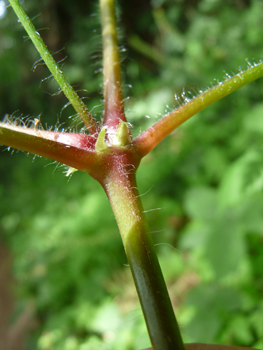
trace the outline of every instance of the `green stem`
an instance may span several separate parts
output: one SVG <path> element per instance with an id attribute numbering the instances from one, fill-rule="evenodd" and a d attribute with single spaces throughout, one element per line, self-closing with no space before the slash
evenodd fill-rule
<path id="1" fill-rule="evenodd" d="M 104 85 L 104 124 L 115 129 L 118 125 L 120 119 L 126 122 L 123 105 L 122 84 L 119 51 L 116 25 L 115 8 L 114 0 L 100 0 L 102 26 L 103 48 L 103 63 Z"/>
<path id="2" fill-rule="evenodd" d="M 223 82 L 219 82 L 216 86 L 206 91 L 189 101 L 188 101 L 180 107 L 168 114 L 140 135 L 134 140 L 134 144 L 138 152 L 142 157 L 149 153 L 154 148 L 168 135 L 175 129 L 194 115 L 212 104 L 247 84 L 263 76 L 263 62 L 261 61 L 258 63 L 250 64 L 248 69 L 228 79 Z"/>
<path id="3" fill-rule="evenodd" d="M 104 186 L 114 212 L 122 238 L 127 256 L 141 304 L 152 345 L 155 350 L 184 350 L 184 346 L 168 293 L 158 261 L 149 229 L 146 220 L 136 185 L 135 174 L 120 174 L 116 179 L 116 172 Z"/>
<path id="4" fill-rule="evenodd" d="M 70 102 L 88 129 L 92 134 L 99 132 L 100 128 L 99 125 L 88 110 L 86 106 L 69 83 L 67 79 L 64 75 L 59 66 L 56 62 L 45 44 L 33 25 L 30 19 L 25 12 L 20 3 L 19 0 L 9 0 L 10 3 L 13 9 L 23 26 L 43 60 L 47 66 L 51 73 Z"/>
<path id="5" fill-rule="evenodd" d="M 167 58 L 161 51 L 157 49 L 152 45 L 151 45 L 144 41 L 138 36 L 134 35 L 133 35 L 129 37 L 129 45 L 138 52 L 147 57 L 159 64 L 162 65 L 166 63 L 167 65 Z"/>

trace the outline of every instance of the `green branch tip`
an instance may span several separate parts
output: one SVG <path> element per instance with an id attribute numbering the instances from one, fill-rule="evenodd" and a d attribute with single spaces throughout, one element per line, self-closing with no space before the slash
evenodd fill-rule
<path id="1" fill-rule="evenodd" d="M 125 122 L 121 120 L 116 131 L 115 137 L 114 140 L 114 145 L 119 146 L 126 146 L 130 144 L 131 143 L 131 139 L 129 129 L 129 123 Z"/>
<path id="2" fill-rule="evenodd" d="M 95 145 L 95 149 L 97 153 L 107 153 L 109 149 L 105 141 L 106 129 L 108 128 L 104 127 L 103 127 L 99 134 Z"/>

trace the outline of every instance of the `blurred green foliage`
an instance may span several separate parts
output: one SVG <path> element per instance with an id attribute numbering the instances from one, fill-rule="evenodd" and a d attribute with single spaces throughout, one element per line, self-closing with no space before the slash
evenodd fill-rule
<path id="1" fill-rule="evenodd" d="M 138 184 L 160 260 L 184 337 L 185 342 L 209 342 L 263 347 L 263 304 L 261 296 L 263 289 L 263 158 L 262 154 L 263 112 L 263 83 L 262 79 L 245 87 L 200 113 L 174 132 L 144 159 L 138 172 Z M 46 160 L 15 152 L 12 156 L 2 147 L 0 169 L 0 234 L 13 252 L 16 284 L 17 313 L 30 301 L 34 302 L 37 321 L 26 349 L 51 350 L 131 350 L 149 346 L 148 337 L 115 221 L 105 195 L 97 183 L 82 172 L 75 173 L 70 180 L 63 176 L 60 166 Z M 118 5 L 119 30 L 123 63 L 124 91 L 127 114 L 135 136 L 181 102 L 173 97 L 180 96 L 184 90 L 189 98 L 220 80 L 227 74 L 246 68 L 249 61 L 262 59 L 263 4 L 262 0 L 176 0 L 120 1 Z M 97 1 L 44 0 L 40 1 L 24 0 L 24 4 L 30 16 L 41 15 L 33 20 L 48 45 L 58 61 L 68 56 L 63 63 L 65 72 L 71 82 L 86 100 L 88 106 L 100 119 L 103 108 L 101 62 L 102 57 L 98 5 Z M 52 96 L 57 88 L 52 80 L 41 81 L 49 75 L 46 69 L 41 63 L 33 73 L 31 69 L 39 58 L 30 41 L 21 39 L 25 32 L 16 22 L 15 16 L 10 8 L 0 22 L 0 114 L 31 115 L 35 117 L 40 114 L 43 125 L 81 128 L 71 116 L 74 112 L 70 107 L 63 109 L 67 101 L 62 95 Z"/>

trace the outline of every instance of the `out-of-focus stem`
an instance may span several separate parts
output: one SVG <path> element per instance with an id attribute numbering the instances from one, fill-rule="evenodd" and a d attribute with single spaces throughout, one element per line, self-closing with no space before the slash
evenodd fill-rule
<path id="1" fill-rule="evenodd" d="M 9 0 L 10 3 L 13 9 L 40 55 L 63 92 L 70 102 L 84 123 L 91 134 L 98 133 L 100 129 L 99 125 L 95 119 L 88 110 L 86 106 L 72 87 L 51 54 L 37 31 L 18 0 Z"/>
<path id="2" fill-rule="evenodd" d="M 115 6 L 114 0 L 100 0 L 102 28 L 103 46 L 103 64 L 104 86 L 104 119 L 103 124 L 108 126 L 110 128 L 116 129 L 120 120 L 126 121 L 124 113 L 122 87 L 121 72 L 119 52 L 117 33 L 116 25 Z"/>

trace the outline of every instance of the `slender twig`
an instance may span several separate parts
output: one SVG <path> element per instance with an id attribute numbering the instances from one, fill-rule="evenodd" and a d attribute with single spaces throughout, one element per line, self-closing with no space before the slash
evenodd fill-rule
<path id="1" fill-rule="evenodd" d="M 134 144 L 141 156 L 145 156 L 147 154 L 154 148 L 168 135 L 175 129 L 189 119 L 194 115 L 212 104 L 235 91 L 241 87 L 263 76 L 263 62 L 261 61 L 258 63 L 249 64 L 248 69 L 234 76 L 229 78 L 204 92 L 199 95 L 165 116 L 151 127 L 145 131 L 134 140 Z"/>
<path id="2" fill-rule="evenodd" d="M 89 131 L 93 134 L 99 132 L 100 128 L 98 123 L 88 110 L 86 106 L 72 87 L 69 83 L 67 79 L 49 51 L 47 47 L 37 31 L 18 0 L 9 0 L 10 3 L 13 9 L 27 33 L 38 51 L 40 55 L 50 71 L 52 75 L 57 82 L 61 89 L 72 105 L 86 126 Z"/>
<path id="3" fill-rule="evenodd" d="M 116 25 L 115 8 L 114 0 L 100 0 L 102 26 L 103 48 L 103 64 L 104 86 L 104 119 L 103 124 L 110 128 L 116 129 L 120 120 L 126 121 L 123 105 L 122 84 L 119 51 L 117 33 Z"/>

